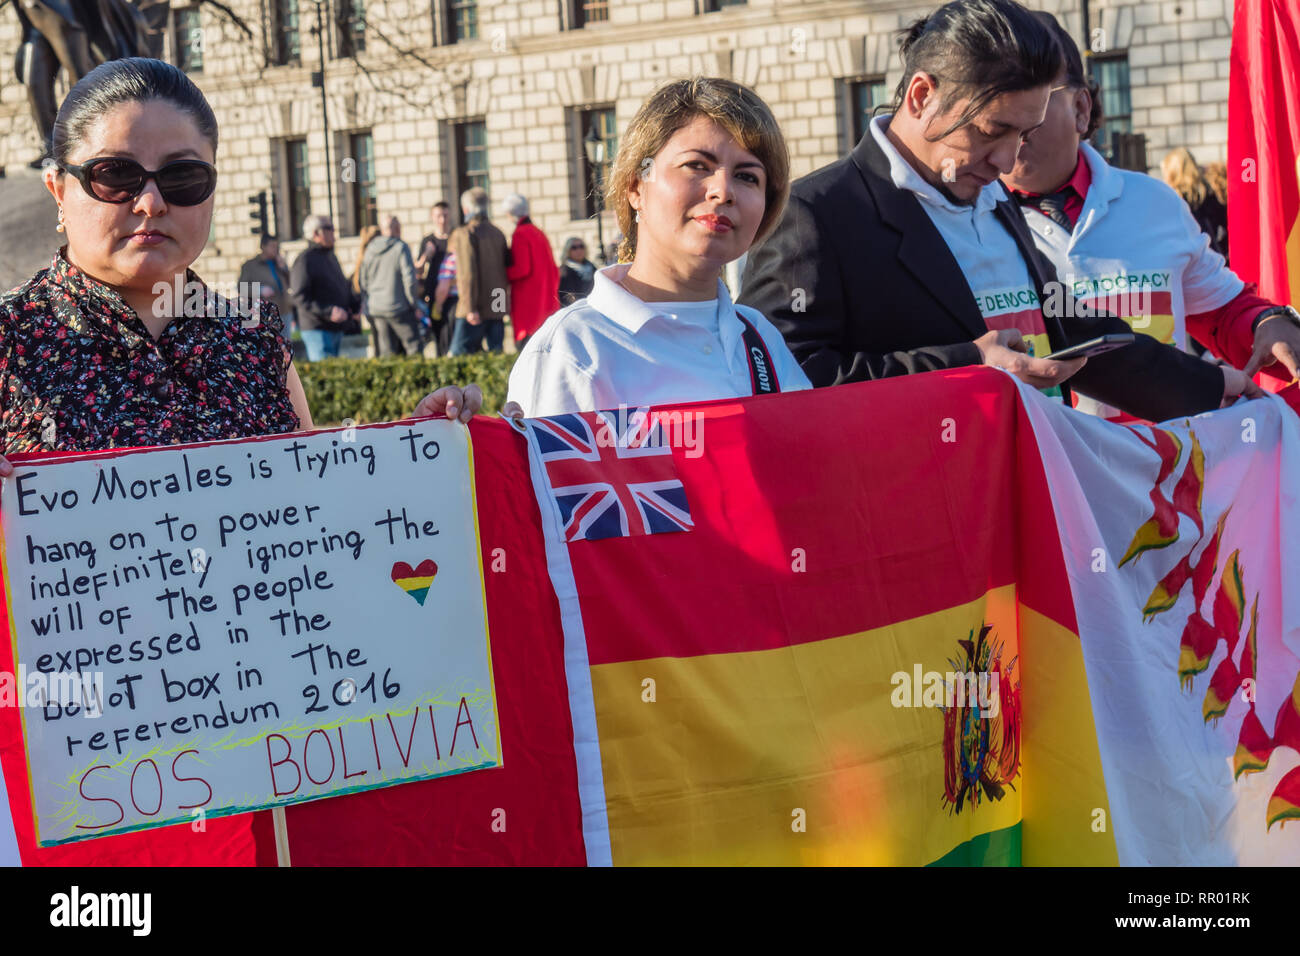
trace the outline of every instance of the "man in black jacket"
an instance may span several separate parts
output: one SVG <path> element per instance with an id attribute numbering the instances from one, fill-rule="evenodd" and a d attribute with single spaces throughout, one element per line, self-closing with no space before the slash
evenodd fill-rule
<path id="1" fill-rule="evenodd" d="M 355 317 L 359 307 L 358 297 L 343 272 L 334 252 L 334 227 L 329 217 L 309 216 L 304 222 L 303 233 L 309 240 L 307 247 L 294 261 L 290 274 L 290 287 L 308 360 L 317 361 L 325 357 L 338 356 L 344 327 Z"/>
<path id="2" fill-rule="evenodd" d="M 1141 334 L 1132 345 L 1086 360 L 1054 362 L 1040 356 L 1106 333 L 1131 331 L 1123 321 L 1110 316 L 1080 317 L 1071 302 L 1045 316 L 1040 304 L 1060 290 L 1051 265 L 1038 252 L 1018 207 L 1007 196 L 997 177 L 1013 168 L 1021 139 L 1042 122 L 1063 57 L 1051 30 L 1014 0 L 957 0 L 912 25 L 901 44 L 905 65 L 893 116 L 876 117 L 850 155 L 794 183 L 780 227 L 750 254 L 739 302 L 759 309 L 780 329 L 814 385 L 820 386 L 978 364 L 1003 367 L 1025 382 L 1068 397 L 1067 378 L 1080 391 L 1138 416 L 1156 421 L 1206 411 L 1243 392 L 1259 391 L 1240 371 L 1211 366 Z"/>

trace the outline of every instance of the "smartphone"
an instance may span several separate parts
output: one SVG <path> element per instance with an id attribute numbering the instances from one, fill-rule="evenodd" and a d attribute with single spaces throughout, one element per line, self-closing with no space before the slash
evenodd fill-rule
<path id="1" fill-rule="evenodd" d="M 1133 343 L 1136 338 L 1135 333 L 1113 333 L 1103 335 L 1071 347 L 1055 352 L 1043 357 L 1049 360 L 1069 360 L 1101 354 Z"/>

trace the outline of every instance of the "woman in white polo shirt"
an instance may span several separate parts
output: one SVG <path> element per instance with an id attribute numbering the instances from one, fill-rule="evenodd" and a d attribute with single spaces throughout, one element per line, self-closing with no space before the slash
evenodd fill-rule
<path id="1" fill-rule="evenodd" d="M 758 310 L 734 304 L 720 276 L 724 267 L 768 234 L 779 220 L 789 192 L 789 158 L 783 136 L 767 105 L 751 89 L 722 78 L 694 78 L 664 85 L 639 109 L 623 138 L 606 189 L 607 205 L 616 211 L 624 238 L 618 264 L 597 271 L 591 295 L 550 316 L 518 358 L 510 377 L 508 398 L 531 417 L 614 408 L 732 398 L 812 387 L 778 332 Z"/>

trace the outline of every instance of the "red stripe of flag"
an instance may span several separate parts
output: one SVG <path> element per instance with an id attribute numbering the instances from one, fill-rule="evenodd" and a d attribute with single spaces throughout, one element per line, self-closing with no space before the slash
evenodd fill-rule
<path id="1" fill-rule="evenodd" d="M 1034 436 L 1011 379 L 990 369 L 963 369 L 735 402 L 678 407 L 702 415 L 702 456 L 692 457 L 677 444 L 673 456 L 696 525 L 691 532 L 585 542 L 570 548 L 592 663 L 773 648 L 873 629 L 971 601 L 992 589 L 1018 580 L 1033 607 L 1074 631 L 1075 619 L 1059 549 L 1043 548 L 1041 538 L 1057 536 Z M 1032 545 L 1016 538 L 1032 525 L 1040 540 Z M 1018 557 L 1046 550 L 1051 556 L 1033 564 Z"/>
<path id="2" fill-rule="evenodd" d="M 1018 329 L 1025 334 L 1045 334 L 1046 330 L 1041 310 L 1036 307 L 1034 308 L 985 317 L 984 321 L 989 330 Z"/>
<path id="3" fill-rule="evenodd" d="M 1104 310 L 1126 317 L 1132 317 L 1139 313 L 1122 308 L 1129 305 L 1142 308 L 1151 315 L 1173 315 L 1172 293 L 1167 291 L 1152 291 L 1148 292 L 1136 291 L 1119 291 L 1080 298 L 1079 302 L 1094 310 Z M 1122 311 L 1116 313 L 1117 308 Z"/>

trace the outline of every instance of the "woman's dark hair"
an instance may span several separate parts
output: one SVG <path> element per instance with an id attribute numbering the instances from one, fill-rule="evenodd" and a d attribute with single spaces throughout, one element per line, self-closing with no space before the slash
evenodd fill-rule
<path id="1" fill-rule="evenodd" d="M 904 66 L 903 77 L 895 92 L 894 111 L 901 109 L 910 80 L 919 72 L 934 76 L 943 113 L 955 102 L 967 97 L 971 100 L 959 118 L 935 139 L 941 139 L 971 122 L 993 99 L 1005 93 L 1021 91 L 1052 83 L 1061 69 L 1063 55 L 1052 31 L 1028 9 L 1013 0 L 953 0 L 900 32 L 900 52 Z"/>
<path id="2" fill-rule="evenodd" d="M 107 61 L 86 74 L 71 90 L 60 107 L 53 127 L 52 144 L 53 158 L 60 164 L 66 163 L 70 154 L 83 139 L 89 127 L 111 109 L 124 103 L 163 100 L 192 116 L 200 132 L 210 143 L 215 154 L 219 130 L 214 113 L 200 90 L 182 70 L 161 60 L 139 57 Z"/>
<path id="3" fill-rule="evenodd" d="M 1070 87 L 1086 89 L 1090 93 L 1091 107 L 1087 132 L 1083 136 L 1084 141 L 1090 139 L 1103 122 L 1104 116 L 1099 87 L 1095 79 L 1085 73 L 1082 59 L 1078 46 L 1069 34 L 1052 14 L 1040 11 L 1034 14 L 1049 27 L 1061 48 L 1066 72 L 1066 82 Z"/>

